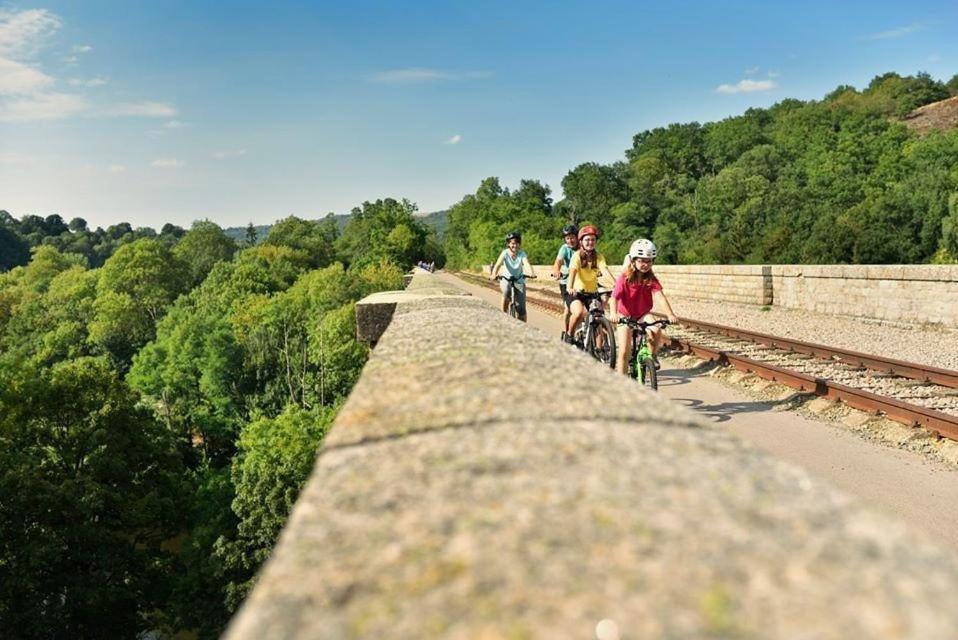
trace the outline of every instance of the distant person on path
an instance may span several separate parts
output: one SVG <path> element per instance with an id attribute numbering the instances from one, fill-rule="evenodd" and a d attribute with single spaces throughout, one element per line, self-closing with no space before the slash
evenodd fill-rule
<path id="1" fill-rule="evenodd" d="M 570 318 L 563 339 L 570 344 L 574 342 L 576 328 L 585 315 L 586 307 L 589 297 L 582 294 L 595 294 L 598 290 L 598 279 L 603 273 L 614 283 L 615 278 L 607 265 L 605 258 L 596 251 L 596 244 L 599 233 L 597 228 L 591 224 L 579 229 L 578 236 L 580 248 L 572 257 L 569 267 L 567 284 L 569 293 L 572 300 L 570 307 Z"/>
<path id="2" fill-rule="evenodd" d="M 610 311 L 610 318 L 614 323 L 618 322 L 620 316 L 630 318 L 640 322 L 651 322 L 656 319 L 650 314 L 656 301 L 665 311 L 670 323 L 675 323 L 677 319 L 660 283 L 654 274 L 652 267 L 657 254 L 657 249 L 654 243 L 647 239 L 640 239 L 633 242 L 627 255 L 628 262 L 615 283 Z M 617 326 L 617 342 L 618 348 L 616 369 L 625 375 L 632 350 L 632 337 L 633 333 L 626 324 Z M 659 368 L 657 353 L 662 337 L 661 326 L 657 326 L 646 329 L 655 367 Z"/>
<path id="3" fill-rule="evenodd" d="M 507 247 L 501 252 L 491 271 L 491 280 L 496 281 L 501 266 L 505 266 L 508 276 L 512 276 L 513 282 L 503 278 L 500 283 L 500 288 L 503 295 L 501 305 L 502 311 L 508 313 L 510 300 L 510 292 L 514 292 L 514 296 L 518 312 L 518 319 L 526 322 L 525 291 L 526 268 L 530 277 L 536 277 L 533 269 L 525 252 L 521 250 L 521 235 L 514 231 L 506 235 Z"/>
<path id="4" fill-rule="evenodd" d="M 573 224 L 568 224 L 561 230 L 565 241 L 560 247 L 553 266 L 553 278 L 559 281 L 560 292 L 564 303 L 565 309 L 563 319 L 563 328 L 568 325 L 570 314 L 570 306 L 572 299 L 568 291 L 567 283 L 570 261 L 579 247 L 577 226 Z"/>

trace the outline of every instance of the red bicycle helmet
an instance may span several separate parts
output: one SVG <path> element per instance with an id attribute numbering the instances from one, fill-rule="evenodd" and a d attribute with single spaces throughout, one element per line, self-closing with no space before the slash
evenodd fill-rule
<path id="1" fill-rule="evenodd" d="M 592 225 L 587 225 L 578 230 L 578 236 L 579 242 L 587 235 L 594 235 L 598 240 L 599 234 L 598 229 Z"/>

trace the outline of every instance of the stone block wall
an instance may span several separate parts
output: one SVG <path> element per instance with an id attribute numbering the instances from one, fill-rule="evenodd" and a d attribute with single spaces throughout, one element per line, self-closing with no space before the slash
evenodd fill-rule
<path id="1" fill-rule="evenodd" d="M 466 294 L 448 289 L 441 275 L 417 274 L 406 291 L 364 304 L 382 304 L 389 319 L 355 387 L 327 435 L 311 475 L 268 562 L 225 636 L 229 640 L 341 638 L 592 638 L 600 621 L 612 620 L 624 638 L 816 638 L 820 640 L 875 638 L 953 639 L 958 628 L 958 608 L 946 606 L 958 589 L 958 558 L 900 522 L 869 511 L 802 470 L 769 457 L 573 349 Z M 589 383 L 590 402 L 570 398 L 567 378 L 555 371 L 574 371 Z M 360 327 L 360 335 L 377 335 L 383 315 L 371 310 L 372 330 Z"/>
<path id="2" fill-rule="evenodd" d="M 958 265 L 656 265 L 655 270 L 668 294 L 683 297 L 759 305 L 767 305 L 900 323 L 939 324 L 958 327 Z M 538 274 L 549 274 L 552 265 L 540 265 L 535 267 Z M 618 274 L 620 267 L 614 265 L 612 272 Z"/>
<path id="3" fill-rule="evenodd" d="M 958 326 L 958 265 L 779 265 L 771 267 L 775 306 L 897 322 L 929 323 Z"/>

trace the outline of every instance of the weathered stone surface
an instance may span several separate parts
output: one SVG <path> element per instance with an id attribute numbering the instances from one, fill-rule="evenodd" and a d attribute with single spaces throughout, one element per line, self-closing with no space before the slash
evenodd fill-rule
<path id="1" fill-rule="evenodd" d="M 227 638 L 591 638 L 600 619 L 613 619 L 625 638 L 954 638 L 958 632 L 958 610 L 945 605 L 958 588 L 958 559 L 898 523 L 870 512 L 796 468 L 774 461 L 553 339 L 465 297 L 441 296 L 398 303 L 392 320 L 325 442 L 315 469 L 258 584 L 228 631 Z"/>

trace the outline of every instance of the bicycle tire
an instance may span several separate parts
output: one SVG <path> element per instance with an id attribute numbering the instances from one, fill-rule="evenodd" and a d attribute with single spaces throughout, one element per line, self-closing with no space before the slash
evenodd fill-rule
<path id="1" fill-rule="evenodd" d="M 604 317 L 599 317 L 595 325 L 590 341 L 589 347 L 589 351 L 591 355 L 604 364 L 614 369 L 616 364 L 616 348 L 614 328 L 610 320 Z M 596 338 L 600 333 L 604 335 L 604 343 L 602 348 L 596 348 Z"/>
<path id="2" fill-rule="evenodd" d="M 657 391 L 657 372 L 653 359 L 648 359 L 641 363 L 642 369 L 642 382 L 644 386 L 654 391 Z"/>
<path id="3" fill-rule="evenodd" d="M 514 301 L 511 301 L 509 307 L 509 315 L 513 318 L 518 318 L 517 306 L 516 305 Z"/>

